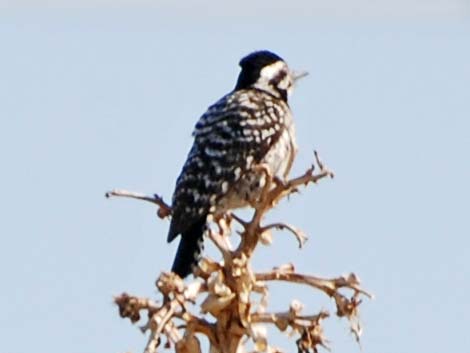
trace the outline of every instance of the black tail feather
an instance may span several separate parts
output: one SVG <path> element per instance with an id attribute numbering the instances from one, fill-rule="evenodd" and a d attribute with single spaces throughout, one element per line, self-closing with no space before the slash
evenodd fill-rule
<path id="1" fill-rule="evenodd" d="M 193 266 L 195 266 L 201 257 L 201 252 L 203 248 L 203 235 L 206 223 L 205 220 L 196 223 L 190 227 L 187 231 L 183 232 L 181 238 L 171 270 L 182 278 L 184 278 L 192 273 Z"/>

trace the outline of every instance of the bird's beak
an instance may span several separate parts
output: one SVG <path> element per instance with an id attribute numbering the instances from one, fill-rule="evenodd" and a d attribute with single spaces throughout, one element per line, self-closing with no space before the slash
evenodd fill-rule
<path id="1" fill-rule="evenodd" d="M 292 78 L 295 84 L 298 80 L 305 77 L 309 75 L 310 74 L 306 71 L 293 71 L 292 74 Z"/>

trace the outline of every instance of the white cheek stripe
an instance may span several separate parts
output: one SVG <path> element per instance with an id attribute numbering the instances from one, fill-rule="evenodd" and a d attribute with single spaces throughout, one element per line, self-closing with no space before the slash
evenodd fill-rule
<path id="1" fill-rule="evenodd" d="M 280 70 L 285 67 L 285 63 L 281 61 L 278 61 L 274 63 L 263 68 L 260 73 L 261 76 L 269 80 L 272 78 L 277 75 Z"/>

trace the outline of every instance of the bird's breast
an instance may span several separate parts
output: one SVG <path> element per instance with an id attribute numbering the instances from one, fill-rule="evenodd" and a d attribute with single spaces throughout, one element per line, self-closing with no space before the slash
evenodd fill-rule
<path id="1" fill-rule="evenodd" d="M 228 192 L 222 197 L 218 201 L 215 209 L 218 214 L 224 213 L 228 210 L 254 205 L 258 200 L 266 183 L 266 174 L 261 168 L 257 168 L 254 164 L 252 167 L 247 169 L 236 183 L 234 183 Z M 277 141 L 272 146 L 258 165 L 268 168 L 271 175 L 279 178 L 285 180 L 291 168 L 297 149 L 294 125 L 285 126 L 285 128 Z"/>

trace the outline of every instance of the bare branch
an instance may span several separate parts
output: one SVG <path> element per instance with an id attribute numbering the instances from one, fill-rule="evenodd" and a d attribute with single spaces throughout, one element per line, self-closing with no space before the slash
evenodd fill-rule
<path id="1" fill-rule="evenodd" d="M 149 196 L 141 193 L 133 192 L 121 189 L 115 189 L 106 193 L 105 196 L 106 198 L 117 197 L 123 197 L 141 200 L 149 202 L 158 205 L 159 209 L 157 213 L 160 218 L 165 218 L 170 216 L 172 211 L 171 206 L 164 202 L 163 198 L 156 194 L 152 195 L 154 196 Z"/>
<path id="2" fill-rule="evenodd" d="M 295 273 L 293 272 L 282 272 L 274 269 L 273 271 L 265 273 L 258 273 L 255 275 L 257 281 L 285 281 L 294 283 L 305 284 L 316 288 L 324 292 L 330 296 L 333 296 L 336 291 L 340 288 L 349 288 L 370 298 L 373 298 L 373 295 L 364 290 L 359 285 L 360 283 L 355 274 L 351 274 L 347 277 L 343 276 L 331 279 L 325 279 L 313 276 Z"/>
<path id="3" fill-rule="evenodd" d="M 252 317 L 252 323 L 265 323 L 274 324 L 280 331 L 284 331 L 289 327 L 291 327 L 293 331 L 298 333 L 302 336 L 297 341 L 298 349 L 303 352 L 317 351 L 316 345 L 322 346 L 327 349 L 329 349 L 328 342 L 323 333 L 323 330 L 321 326 L 321 320 L 329 317 L 329 313 L 325 311 L 321 311 L 319 314 L 313 315 L 300 315 L 300 309 L 294 309 L 291 304 L 291 309 L 286 312 L 272 313 L 254 314 Z"/>
<path id="4" fill-rule="evenodd" d="M 358 299 L 360 294 L 364 295 L 369 298 L 374 298 L 371 294 L 361 288 L 357 276 L 353 273 L 349 275 L 331 279 L 324 279 L 312 276 L 299 274 L 290 270 L 286 271 L 276 269 L 267 273 L 259 273 L 255 275 L 257 281 L 268 281 L 275 280 L 308 285 L 318 289 L 322 291 L 335 300 L 336 308 L 336 315 L 339 317 L 345 317 L 349 319 L 351 331 L 358 342 L 363 329 L 358 319 L 358 308 L 362 301 Z M 350 299 L 339 292 L 339 288 L 345 288 L 353 290 L 354 294 Z"/>
<path id="5" fill-rule="evenodd" d="M 230 218 L 231 217 L 236 221 L 243 227 L 246 228 L 248 226 L 249 222 L 245 221 L 239 217 L 235 214 L 231 212 L 230 214 Z"/>
<path id="6" fill-rule="evenodd" d="M 320 346 L 328 348 L 328 342 L 323 334 L 322 321 L 331 315 L 325 310 L 315 315 L 302 315 L 303 303 L 293 300 L 287 312 L 268 313 L 268 281 L 280 281 L 307 285 L 325 293 L 335 300 L 336 316 L 348 318 L 351 330 L 358 341 L 362 330 L 358 317 L 362 295 L 372 299 L 371 294 L 361 288 L 359 280 L 354 274 L 328 279 L 296 273 L 293 264 L 282 265 L 266 273 L 254 273 L 251 267 L 251 257 L 258 243 L 271 244 L 271 229 L 286 230 L 295 236 L 301 249 L 307 238 L 303 232 L 290 224 L 279 222 L 261 226 L 263 216 L 283 198 L 297 191 L 300 186 L 306 186 L 327 177 L 333 178 L 333 173 L 324 165 L 315 150 L 315 163 L 302 175 L 287 181 L 281 180 L 270 173 L 269 169 L 262 165 L 258 167 L 264 175 L 265 184 L 258 200 L 252 205 L 254 212 L 250 220 L 246 221 L 231 212 L 221 215 L 208 215 L 208 237 L 222 254 L 223 261 L 217 262 L 204 257 L 194 272 L 196 280 L 188 284 L 173 273 L 162 273 L 156 282 L 156 286 L 163 299 L 161 303 L 145 298 L 134 297 L 124 293 L 115 299 L 121 316 L 135 323 L 143 318 L 148 318 L 141 328 L 144 332 L 150 331 L 145 353 L 155 353 L 166 336 L 166 348 L 174 346 L 176 353 L 202 353 L 198 335 L 205 335 L 209 340 L 211 353 L 237 353 L 247 339 L 251 339 L 256 352 L 279 353 L 279 349 L 270 346 L 264 324 L 272 324 L 282 331 L 289 329 L 298 337 L 296 342 L 299 353 L 317 353 Z M 159 195 L 149 196 L 124 190 L 114 190 L 107 193 L 107 197 L 118 196 L 146 201 L 158 205 L 158 215 L 162 218 L 171 217 L 171 208 Z M 241 240 L 236 250 L 232 250 L 230 239 L 234 219 L 241 227 Z M 348 298 L 340 292 L 344 289 L 352 291 L 352 296 Z M 195 304 L 201 311 L 197 314 L 190 312 Z"/>
<path id="7" fill-rule="evenodd" d="M 282 329 L 285 321 L 290 325 L 299 326 L 303 326 L 312 322 L 317 322 L 322 319 L 329 317 L 331 315 L 326 311 L 322 311 L 318 314 L 314 315 L 304 315 L 294 316 L 294 318 L 290 312 L 266 313 L 257 313 L 253 314 L 251 318 L 253 323 L 269 323 L 274 324 L 283 331 L 286 329 Z"/>
<path id="8" fill-rule="evenodd" d="M 300 230 L 296 228 L 295 227 L 285 223 L 275 223 L 264 226 L 260 229 L 261 234 L 262 233 L 269 230 L 275 228 L 273 229 L 283 230 L 285 229 L 291 232 L 296 238 L 299 244 L 299 248 L 302 248 L 305 243 L 308 239 L 308 237 Z"/>

